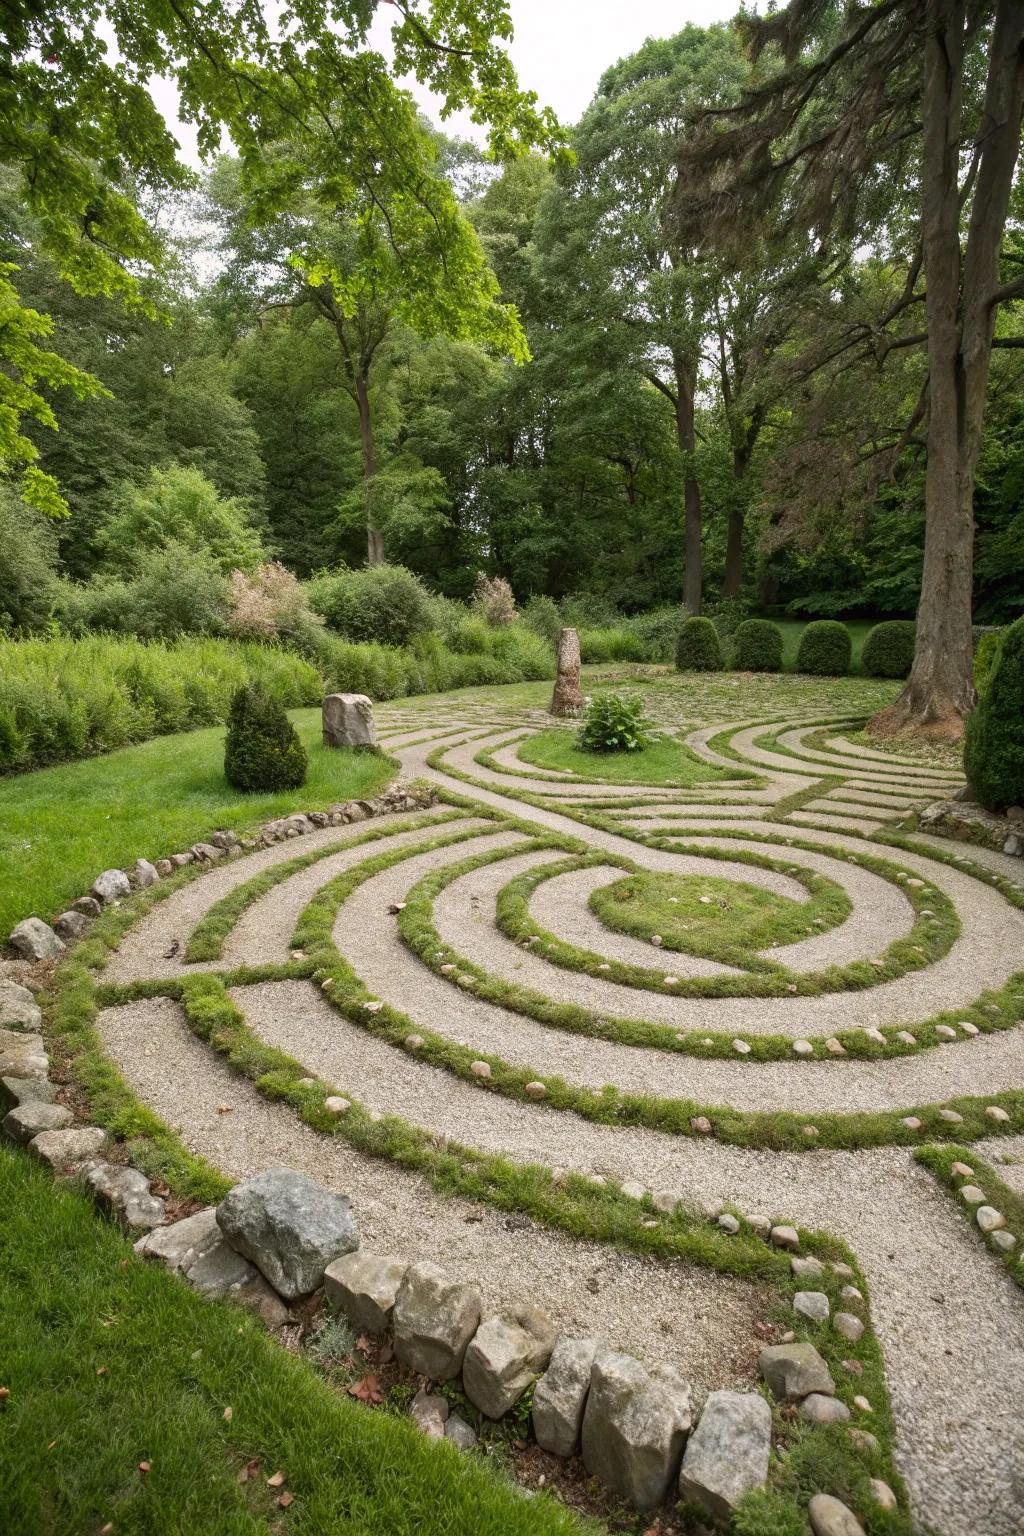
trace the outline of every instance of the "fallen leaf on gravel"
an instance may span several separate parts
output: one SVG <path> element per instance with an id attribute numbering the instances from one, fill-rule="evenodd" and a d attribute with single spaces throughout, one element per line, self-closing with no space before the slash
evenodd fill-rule
<path id="1" fill-rule="evenodd" d="M 225 1104 L 219 1104 L 217 1107 L 217 1114 L 224 1114 L 232 1112 L 232 1106 Z"/>
<path id="2" fill-rule="evenodd" d="M 384 1399 L 380 1386 L 379 1376 L 375 1373 L 369 1373 L 359 1381 L 347 1387 L 348 1393 L 360 1401 L 379 1405 Z"/>
<path id="3" fill-rule="evenodd" d="M 245 1483 L 258 1475 L 260 1468 L 260 1463 L 258 1459 L 251 1459 L 240 1471 L 237 1476 L 238 1483 Z"/>
<path id="4" fill-rule="evenodd" d="M 770 1323 L 764 1322 L 758 1322 L 754 1324 L 754 1331 L 757 1336 L 762 1339 L 768 1339 L 772 1337 L 774 1333 L 774 1328 Z"/>
<path id="5" fill-rule="evenodd" d="M 164 954 L 163 958 L 168 959 L 172 958 L 178 953 L 180 946 L 180 940 L 174 939 Z"/>
<path id="6" fill-rule="evenodd" d="M 267 1478 L 267 1486 L 274 1488 L 278 1488 L 282 1487 L 286 1480 L 286 1473 L 279 1471 Z"/>
<path id="7" fill-rule="evenodd" d="M 288 1508 L 294 1501 L 294 1495 L 289 1492 L 283 1492 L 276 1501 L 281 1508 Z"/>

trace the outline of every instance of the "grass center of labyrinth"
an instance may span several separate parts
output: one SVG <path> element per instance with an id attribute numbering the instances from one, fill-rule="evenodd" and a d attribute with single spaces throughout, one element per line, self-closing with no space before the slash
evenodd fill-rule
<path id="1" fill-rule="evenodd" d="M 751 774 L 739 767 L 727 769 L 701 760 L 688 746 L 669 736 L 657 736 L 645 750 L 637 753 L 585 751 L 578 746 L 576 728 L 556 727 L 535 732 L 516 744 L 516 756 L 522 762 L 547 771 L 571 773 L 581 781 L 683 788 L 702 783 L 751 778 Z"/>
<path id="2" fill-rule="evenodd" d="M 588 906 L 609 928 L 650 942 L 659 937 L 664 948 L 717 960 L 723 964 L 742 965 L 750 953 L 788 944 L 834 927 L 848 916 L 852 905 L 840 886 L 826 878 L 802 874 L 798 877 L 808 890 L 807 900 L 797 900 L 747 882 L 707 876 L 636 872 L 593 891 Z"/>

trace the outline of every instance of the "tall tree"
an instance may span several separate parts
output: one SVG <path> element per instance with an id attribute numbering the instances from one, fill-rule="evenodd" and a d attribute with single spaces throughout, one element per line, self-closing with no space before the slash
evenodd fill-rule
<path id="1" fill-rule="evenodd" d="M 762 19 L 744 16 L 738 24 L 766 72 L 737 105 L 702 119 L 680 148 L 671 223 L 682 239 L 697 229 L 734 249 L 756 231 L 807 226 L 822 240 L 878 237 L 904 252 L 908 276 L 902 294 L 869 326 L 853 326 L 841 345 L 850 352 L 922 345 L 927 353 L 927 381 L 911 421 L 927 420 L 925 551 L 914 664 L 903 694 L 874 722 L 876 728 L 956 739 L 973 702 L 971 619 L 974 490 L 998 306 L 1024 295 L 1021 269 L 1000 272 L 1000 254 L 1020 146 L 1024 96 L 1024 5 L 1015 0 L 885 0 L 871 7 L 831 0 L 794 0 L 786 9 Z M 917 186 L 917 203 L 905 228 L 893 213 L 896 187 Z M 900 321 L 909 312 L 923 316 L 924 326 L 908 333 Z"/>

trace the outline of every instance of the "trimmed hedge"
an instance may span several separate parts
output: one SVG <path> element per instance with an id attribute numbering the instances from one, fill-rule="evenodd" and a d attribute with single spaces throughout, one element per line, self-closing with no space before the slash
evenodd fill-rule
<path id="1" fill-rule="evenodd" d="M 903 679 L 909 675 L 913 661 L 916 633 L 916 622 L 909 620 L 894 620 L 879 623 L 870 630 L 865 640 L 861 658 L 864 671 L 868 676 L 895 679 Z"/>
<path id="2" fill-rule="evenodd" d="M 980 803 L 991 811 L 1001 811 L 1010 806 L 1024 804 L 1024 651 L 1024 619 L 1019 619 L 1004 631 L 974 712 L 968 717 L 964 747 L 964 765 L 968 782 Z"/>
<path id="3" fill-rule="evenodd" d="M 692 616 L 684 621 L 680 628 L 676 651 L 676 664 L 679 671 L 715 671 L 723 669 L 723 659 L 721 643 L 714 623 L 708 618 Z"/>
<path id="4" fill-rule="evenodd" d="M 852 653 L 852 641 L 849 631 L 842 623 L 832 620 L 820 620 L 808 624 L 801 634 L 797 656 L 796 671 L 803 673 L 825 676 L 843 676 L 849 672 Z"/>
<path id="5" fill-rule="evenodd" d="M 244 791 L 279 791 L 299 788 L 305 781 L 308 763 L 306 753 L 297 733 L 280 702 L 255 685 L 245 685 L 236 692 L 232 701 L 226 738 L 224 767 L 226 780 L 234 787 Z"/>
<path id="6" fill-rule="evenodd" d="M 749 619 L 738 625 L 733 638 L 733 664 L 736 669 L 755 672 L 778 672 L 782 670 L 783 660 L 783 636 L 780 627 L 769 620 L 759 619 Z"/>

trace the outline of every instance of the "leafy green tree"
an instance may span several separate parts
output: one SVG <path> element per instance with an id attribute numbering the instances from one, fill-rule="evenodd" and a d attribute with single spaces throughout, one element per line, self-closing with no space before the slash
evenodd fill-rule
<path id="1" fill-rule="evenodd" d="M 125 485 L 118 507 L 101 526 L 98 537 L 110 569 L 129 572 L 140 567 L 152 552 L 177 546 L 207 557 L 211 565 L 225 575 L 236 569 L 251 572 L 266 562 L 267 555 L 257 530 L 253 527 L 247 506 L 238 499 L 219 496 L 214 486 L 197 470 L 177 466 L 153 470 L 142 485 Z"/>

